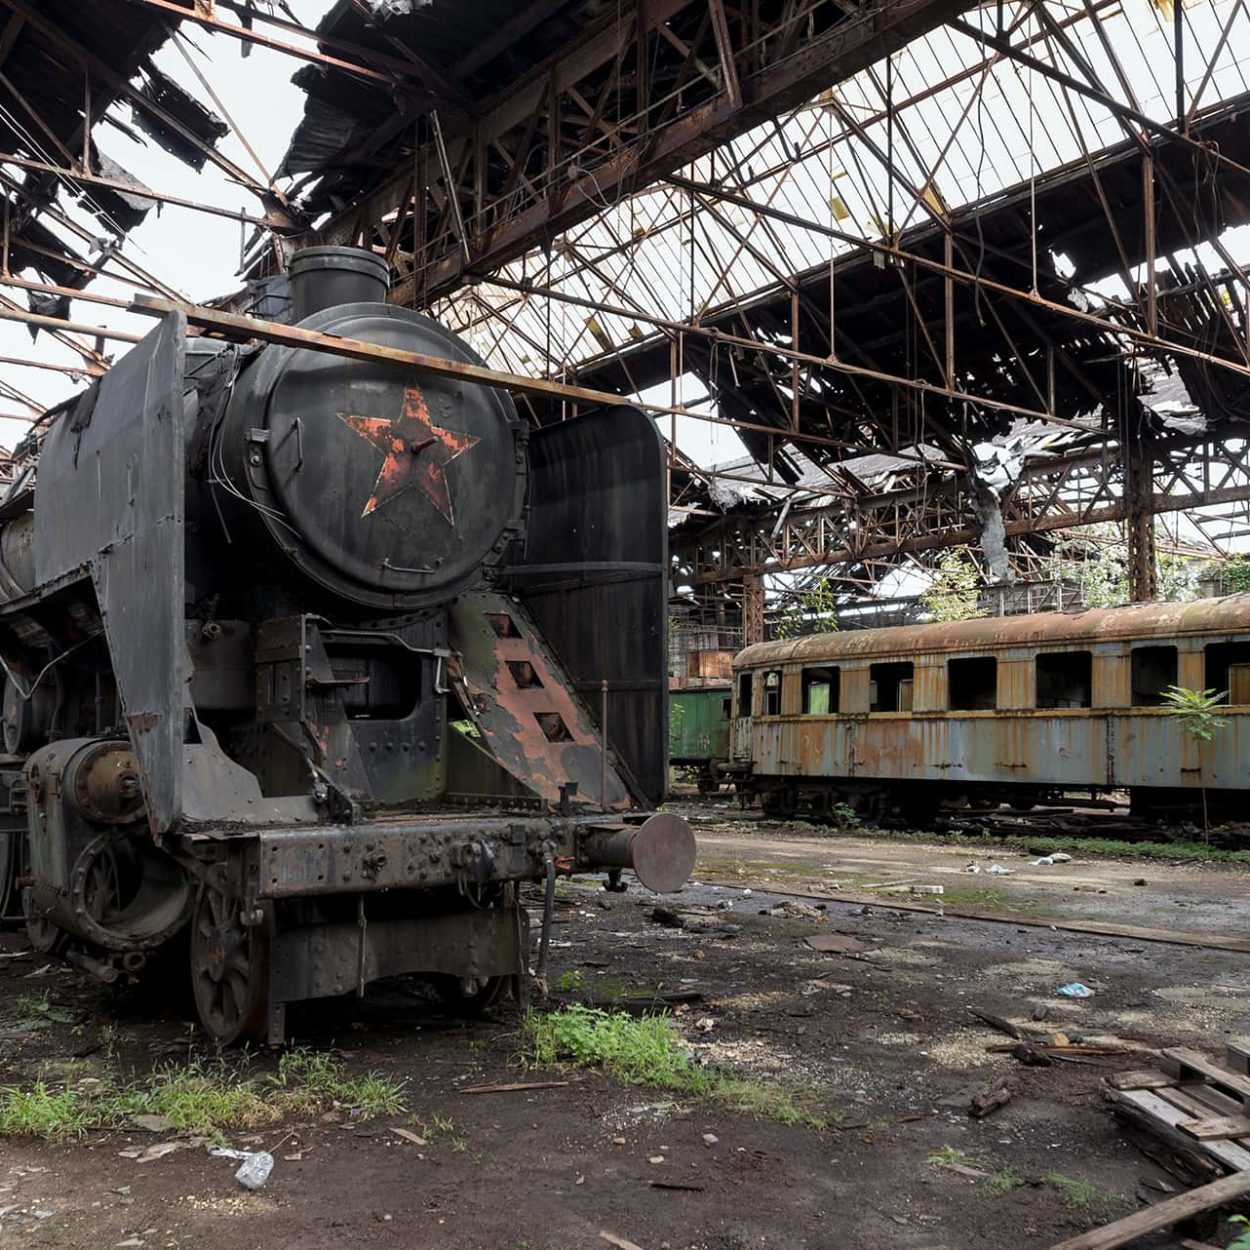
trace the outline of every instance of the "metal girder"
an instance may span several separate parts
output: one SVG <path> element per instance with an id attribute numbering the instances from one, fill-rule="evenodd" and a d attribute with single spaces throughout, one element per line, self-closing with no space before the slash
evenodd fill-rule
<path id="1" fill-rule="evenodd" d="M 634 0 L 632 22 L 608 15 L 579 42 L 488 102 L 477 117 L 444 125 L 449 167 L 454 173 L 449 196 L 433 215 L 417 214 L 413 273 L 393 289 L 395 303 L 425 301 L 459 283 L 464 272 L 488 272 L 600 211 L 624 191 L 638 189 L 865 66 L 966 7 L 966 0 L 874 0 L 850 11 L 831 0 L 795 0 L 771 28 L 758 18 L 758 7 L 703 0 Z M 317 234 L 326 243 L 372 242 L 379 224 L 401 208 L 412 171 L 405 167 L 361 204 L 339 215 Z M 468 261 L 454 225 L 457 215 L 468 225 Z M 734 73 L 707 74 L 708 65 L 732 65 Z M 646 66 L 646 84 L 635 82 L 633 66 Z M 569 101 L 591 101 L 590 116 Z M 427 163 L 438 167 L 432 135 Z"/>
<path id="2" fill-rule="evenodd" d="M 895 474 L 895 480 L 912 479 L 897 489 L 881 489 L 815 506 L 794 506 L 722 518 L 688 539 L 677 533 L 670 542 L 681 580 L 695 586 L 737 581 L 765 574 L 825 567 L 839 577 L 847 568 L 980 541 L 981 526 L 970 518 L 972 492 L 967 481 L 944 474 Z M 1126 457 L 1106 447 L 1027 462 L 1015 483 L 1001 500 L 1005 534 L 1012 540 L 1106 522 L 1128 521 L 1133 529 L 1149 528 L 1149 518 L 1162 514 L 1250 501 L 1250 445 L 1151 439 L 1151 451 L 1129 472 L 1126 492 Z M 1132 484 L 1144 475 L 1146 462 L 1155 469 L 1146 483 Z M 1137 574 L 1138 596 L 1150 588 Z"/>

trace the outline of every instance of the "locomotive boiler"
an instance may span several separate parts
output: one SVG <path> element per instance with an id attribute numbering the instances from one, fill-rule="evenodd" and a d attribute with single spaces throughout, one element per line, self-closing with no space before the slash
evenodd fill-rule
<path id="1" fill-rule="evenodd" d="M 284 1037 L 286 1003 L 352 992 L 383 976 L 422 973 L 459 1006 L 483 1008 L 510 983 L 523 990 L 532 942 L 518 888 L 575 869 L 632 870 L 655 890 L 679 889 L 693 865 L 693 835 L 680 818 L 652 812 L 665 783 L 666 544 L 663 454 L 653 422 L 626 406 L 531 431 L 504 391 L 375 359 L 191 337 L 175 312 L 87 391 L 55 412 L 42 442 L 0 505 L 0 657 L 5 669 L 1 777 L 8 810 L 0 840 L 0 875 L 39 950 L 58 952 L 107 980 L 138 975 L 157 949 L 186 940 L 198 1016 L 213 1038 Z M 466 344 L 426 316 L 385 303 L 388 271 L 372 253 L 318 247 L 293 256 L 289 273 L 290 319 L 311 332 L 477 364 Z"/>

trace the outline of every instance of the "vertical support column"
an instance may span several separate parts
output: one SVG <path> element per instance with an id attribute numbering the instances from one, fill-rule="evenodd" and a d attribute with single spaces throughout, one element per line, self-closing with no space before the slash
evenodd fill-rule
<path id="1" fill-rule="evenodd" d="M 765 641 L 764 626 L 764 594 L 763 577 L 759 574 L 748 574 L 743 580 L 744 596 L 743 618 L 744 628 L 743 646 Z"/>
<path id="2" fill-rule="evenodd" d="M 1130 599 L 1135 602 L 1154 600 L 1158 594 L 1153 505 L 1154 438 L 1145 413 L 1134 401 L 1122 418 L 1125 481 L 1124 490 L 1129 509 L 1126 525 L 1128 552 L 1128 575 Z"/>

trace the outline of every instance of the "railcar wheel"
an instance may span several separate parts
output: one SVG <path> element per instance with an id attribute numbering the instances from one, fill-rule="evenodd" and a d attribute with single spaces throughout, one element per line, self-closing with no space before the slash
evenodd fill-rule
<path id="1" fill-rule="evenodd" d="M 190 926 L 190 962 L 193 993 L 201 1024 L 212 1039 L 226 1046 L 245 1039 L 265 1040 L 267 1022 L 270 944 L 272 936 L 272 908 L 263 904 L 261 924 L 244 925 L 240 901 L 204 882 L 199 889 Z"/>
<path id="2" fill-rule="evenodd" d="M 790 788 L 775 789 L 760 792 L 759 802 L 764 816 L 769 819 L 785 821 L 793 818 L 797 810 L 797 796 Z"/>
<path id="3" fill-rule="evenodd" d="M 495 1004 L 502 997 L 512 978 L 506 975 L 483 978 L 462 978 L 446 974 L 442 974 L 431 978 L 432 985 L 445 1006 L 454 1014 L 469 1017 L 479 1016 Z"/>

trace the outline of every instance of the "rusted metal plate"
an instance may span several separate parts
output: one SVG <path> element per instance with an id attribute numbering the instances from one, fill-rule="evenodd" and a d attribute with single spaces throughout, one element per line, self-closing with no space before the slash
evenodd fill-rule
<path id="1" fill-rule="evenodd" d="M 624 776 L 640 801 L 660 803 L 667 788 L 668 688 L 667 629 L 669 585 L 664 445 L 654 422 L 637 408 L 618 406 L 535 431 L 530 444 L 530 488 L 524 561 L 513 571 L 513 587 L 597 720 L 601 714 L 601 682 L 608 682 L 607 732 Z"/>
<path id="2" fill-rule="evenodd" d="M 570 676 L 545 646 L 533 621 L 519 604 L 503 596 L 482 593 L 464 596 L 450 608 L 450 642 L 461 658 L 461 670 L 451 680 L 491 754 L 514 777 L 552 805 L 561 802 L 560 786 L 573 781 L 577 786 L 576 801 L 621 811 L 632 806 L 629 791 L 616 766 L 611 748 L 605 770 L 599 730 L 585 704 L 576 696 Z"/>
<path id="3" fill-rule="evenodd" d="M 171 314 L 82 397 L 70 416 L 51 425 L 41 453 L 36 493 L 34 546 L 37 583 L 42 586 L 79 568 L 89 572 L 95 586 L 123 713 L 135 755 L 153 834 L 173 829 L 181 815 L 185 683 L 184 666 L 183 361 L 186 324 L 181 314 Z"/>

